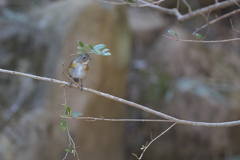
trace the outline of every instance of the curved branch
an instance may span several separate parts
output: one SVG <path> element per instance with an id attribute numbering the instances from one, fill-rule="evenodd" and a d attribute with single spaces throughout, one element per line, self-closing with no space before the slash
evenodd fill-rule
<path id="1" fill-rule="evenodd" d="M 217 123 L 197 122 L 184 120 L 173 117 L 158 111 L 156 111 L 150 108 L 147 108 L 147 107 L 130 101 L 108 94 L 98 91 L 94 90 L 89 88 L 83 87 L 83 91 L 86 91 L 103 97 L 128 105 L 155 115 L 159 117 L 161 117 L 176 123 L 181 124 L 196 126 L 213 127 L 224 127 L 235 126 L 240 125 L 240 120 L 236 121 L 225 122 Z M 81 87 L 77 86 L 78 85 L 72 84 L 72 85 L 68 82 L 50 78 L 37 76 L 35 75 L 25 73 L 14 71 L 2 69 L 0 69 L 0 72 L 3 73 L 11 74 L 25 77 L 54 83 L 59 84 L 63 86 L 67 86 L 81 90 Z"/>

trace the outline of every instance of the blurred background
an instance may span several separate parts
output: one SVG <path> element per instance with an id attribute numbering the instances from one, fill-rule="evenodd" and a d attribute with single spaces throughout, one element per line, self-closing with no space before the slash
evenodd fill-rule
<path id="1" fill-rule="evenodd" d="M 113 55 L 106 57 L 93 55 L 89 64 L 90 68 L 87 77 L 82 80 L 84 86 L 132 101 L 181 119 L 208 122 L 220 122 L 236 120 L 240 119 L 240 100 L 239 96 L 240 88 L 240 69 L 239 40 L 227 43 L 190 43 L 173 41 L 161 35 L 169 35 L 167 30 L 172 29 L 183 39 L 195 39 L 191 34 L 197 28 L 206 24 L 206 20 L 200 15 L 181 23 L 175 17 L 162 13 L 158 10 L 144 7 L 138 8 L 86 0 L 31 0 L 0 0 L 0 68 L 68 81 L 70 81 L 62 71 L 66 71 L 72 57 L 62 66 L 69 54 L 76 53 L 78 40 L 94 45 L 105 43 Z M 43 160 L 64 159 L 69 142 L 67 131 L 63 132 L 60 128 L 61 119 L 59 115 L 65 112 L 64 97 L 74 112 L 80 112 L 87 117 L 152 119 L 157 117 L 133 108 L 86 92 L 81 92 L 72 88 L 62 87 L 56 84 L 0 73 L 0 160 Z M 69 132 L 77 147 L 79 159 L 90 160 L 132 160 L 137 159 L 131 153 L 142 154 L 140 148 L 166 129 L 171 124 L 155 122 L 116 122 L 72 120 L 67 120 L 69 127 Z M 211 160 L 240 160 L 240 127 L 216 128 L 197 127 L 181 125 L 176 125 L 158 140 L 154 142 L 144 154 L 143 160 L 173 159 L 196 160 L 200 159 Z M 239 32 L 233 30 L 230 22 L 231 18 L 235 29 L 239 29 L 240 23 L 239 14 L 235 14 L 199 32 L 209 40 L 229 39 L 239 36 Z M 208 15 L 210 19 L 237 9 L 235 6 L 215 11 Z M 205 7 L 215 2 L 207 0 L 196 1 L 190 3 L 193 9 Z M 163 7 L 172 8 L 176 6 L 177 0 L 163 2 Z M 181 13 L 186 13 L 188 8 L 181 2 L 179 6 Z M 75 155 L 68 153 L 66 160 L 73 160 L 77 159 Z"/>

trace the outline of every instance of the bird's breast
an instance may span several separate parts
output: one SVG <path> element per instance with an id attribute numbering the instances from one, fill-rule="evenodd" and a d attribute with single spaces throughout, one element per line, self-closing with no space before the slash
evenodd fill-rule
<path id="1" fill-rule="evenodd" d="M 88 65 L 82 65 L 77 63 L 74 68 L 70 68 L 69 71 L 70 75 L 74 78 L 80 78 L 81 79 L 85 77 L 89 68 Z"/>

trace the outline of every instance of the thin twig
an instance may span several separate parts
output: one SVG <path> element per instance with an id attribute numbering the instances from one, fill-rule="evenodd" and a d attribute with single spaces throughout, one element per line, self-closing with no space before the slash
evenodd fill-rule
<path id="1" fill-rule="evenodd" d="M 66 152 L 65 156 L 64 156 L 63 160 L 66 160 L 67 156 L 69 152 Z"/>
<path id="2" fill-rule="evenodd" d="M 191 18 L 196 16 L 201 13 L 202 14 L 207 13 L 207 12 L 216 10 L 228 7 L 234 5 L 235 5 L 236 1 L 239 2 L 240 2 L 240 0 L 228 0 L 226 1 L 221 2 L 217 3 L 216 3 L 212 5 L 199 9 L 188 14 L 183 15 L 183 16 L 178 18 L 179 21 L 184 21 Z"/>
<path id="3" fill-rule="evenodd" d="M 177 124 L 175 123 L 173 124 L 163 132 L 159 135 L 153 139 L 151 140 L 149 144 L 148 143 L 146 147 L 145 145 L 143 151 L 138 159 L 141 160 L 143 156 L 143 155 L 147 149 L 148 149 L 151 144 L 163 135 L 168 131 L 175 125 Z"/>
<path id="4" fill-rule="evenodd" d="M 68 126 L 67 128 L 67 132 L 69 140 L 69 149 L 72 148 L 73 148 L 74 152 L 74 157 L 76 154 L 77 160 L 79 160 L 78 154 L 76 150 L 76 146 L 75 143 L 72 138 L 69 132 Z"/>
<path id="5" fill-rule="evenodd" d="M 231 18 L 230 21 L 232 29 L 238 33 L 240 33 L 240 31 L 234 28 Z"/>
<path id="6" fill-rule="evenodd" d="M 164 35 L 162 36 L 165 37 L 169 39 L 181 42 L 185 42 L 200 43 L 222 43 L 235 41 L 239 41 L 240 39 L 240 38 L 236 38 L 223 40 L 208 41 L 198 40 L 188 40 L 176 38 Z"/>
<path id="7" fill-rule="evenodd" d="M 235 10 L 229 13 L 223 15 L 207 23 L 201 27 L 196 29 L 197 30 L 192 33 L 194 36 L 196 33 L 210 25 L 211 25 L 217 22 L 230 16 L 236 14 L 240 12 L 240 9 L 236 10 Z"/>
<path id="8" fill-rule="evenodd" d="M 217 3 L 214 4 L 197 10 L 191 12 L 183 15 L 180 13 L 179 12 L 176 8 L 170 9 L 163 7 L 155 5 L 150 5 L 152 4 L 144 0 L 138 0 L 138 1 L 141 5 L 145 5 L 152 8 L 156 9 L 166 14 L 172 15 L 176 17 L 178 20 L 182 22 L 192 18 L 200 14 L 202 14 L 207 13 L 207 12 L 216 10 L 228 7 L 234 5 L 236 5 L 237 2 L 240 2 L 240 0 L 230 0 L 224 1 Z"/>
<path id="9" fill-rule="evenodd" d="M 144 0 L 138 0 L 142 5 L 146 5 L 148 7 L 156 9 L 166 14 L 173 15 L 177 17 L 178 19 L 178 17 L 182 17 L 182 16 L 178 10 L 176 8 L 170 9 L 163 7 L 155 5 L 149 5 L 152 3 L 147 2 Z"/>
<path id="10" fill-rule="evenodd" d="M 63 92 L 64 104 L 67 105 L 66 95 L 65 86 L 63 86 Z"/>
<path id="11" fill-rule="evenodd" d="M 186 0 L 182 0 L 187 7 L 188 9 L 189 14 L 191 12 L 192 12 L 191 6 L 190 6 Z"/>
<path id="12" fill-rule="evenodd" d="M 152 109 L 142 105 L 123 99 L 109 94 L 94 90 L 89 88 L 83 87 L 83 91 L 85 91 L 104 97 L 121 103 L 126 104 L 133 107 L 152 114 L 158 116 L 176 123 L 182 124 L 195 126 L 214 127 L 224 127 L 235 126 L 240 125 L 240 120 L 236 121 L 224 122 L 217 123 L 197 122 L 184 120 L 173 117 L 158 111 Z M 59 80 L 45 77 L 38 76 L 30 74 L 14 71 L 2 69 L 0 69 L 1 74 L 2 73 L 11 74 L 24 77 L 31 78 L 39 80 L 53 83 L 58 84 L 62 86 L 66 86 L 74 88 L 81 90 L 81 87 L 78 86 L 74 84 L 72 85 L 69 84 L 69 82 Z"/>
<path id="13" fill-rule="evenodd" d="M 240 2 L 240 0 L 230 0 L 219 2 L 209 6 L 195 10 L 183 15 L 178 11 L 178 7 L 176 8 L 170 9 L 163 7 L 159 6 L 159 1 L 157 5 L 153 5 L 155 4 L 155 2 L 151 3 L 144 0 L 138 0 L 138 1 L 137 5 L 130 4 L 129 2 L 112 2 L 104 0 L 96 0 L 98 1 L 113 4 L 118 4 L 123 5 L 128 4 L 129 6 L 136 7 L 148 7 L 156 9 L 166 14 L 172 15 L 176 17 L 178 20 L 182 22 L 192 18 L 198 15 L 204 14 L 210 11 L 212 11 L 228 7 L 234 5 L 239 5 L 238 2 Z M 189 10 L 189 7 L 188 8 Z"/>
<path id="14" fill-rule="evenodd" d="M 206 22 L 207 25 L 209 23 L 208 19 L 210 15 L 211 11 L 209 11 L 207 15 L 207 17 L 205 14 L 201 14 L 204 18 Z M 209 31 L 209 27 L 208 29 L 204 36 L 203 35 L 203 40 L 205 38 Z M 193 33 L 194 36 L 196 33 Z"/>
<path id="15" fill-rule="evenodd" d="M 180 2 L 180 0 L 177 0 L 177 4 L 176 9 L 179 10 Z"/>
<path id="16" fill-rule="evenodd" d="M 78 154 L 76 150 L 75 142 L 73 140 L 69 132 L 68 126 L 67 128 L 67 133 L 69 141 L 69 146 L 68 144 L 69 149 L 72 148 L 73 148 L 74 152 L 73 151 L 74 157 L 76 154 L 77 160 L 79 160 Z M 66 95 L 65 86 L 63 86 L 63 90 L 64 102 L 66 106 L 67 104 Z M 65 160 L 66 159 L 69 152 L 66 152 L 65 157 L 62 159 Z M 61 116 L 62 119 L 65 117 Z"/>
<path id="17" fill-rule="evenodd" d="M 104 121 L 119 122 L 127 122 L 125 121 L 130 122 L 174 122 L 170 120 L 166 120 L 152 119 L 110 119 L 102 117 L 101 118 L 91 117 L 80 117 L 82 116 L 77 117 L 73 117 L 65 116 L 58 114 L 60 117 L 64 119 L 64 118 L 67 119 L 78 119 L 88 121 Z"/>
<path id="18" fill-rule="evenodd" d="M 162 2 L 165 0 L 161 0 L 154 2 L 152 2 L 144 5 L 140 3 L 137 1 L 135 3 L 131 3 L 127 1 L 127 2 L 120 1 L 116 2 L 105 0 L 95 0 L 97 1 L 110 4 L 117 5 L 128 5 L 132 7 L 140 7 L 138 8 L 143 7 L 150 7 L 152 5 L 158 5 Z"/>
<path id="19" fill-rule="evenodd" d="M 240 7 L 240 4 L 235 0 L 235 4 L 239 7 Z"/>
<path id="20" fill-rule="evenodd" d="M 121 1 L 116 2 L 105 0 L 96 0 L 96 1 L 104 3 L 106 3 L 114 5 L 124 5 L 129 4 L 129 2 L 125 2 Z"/>

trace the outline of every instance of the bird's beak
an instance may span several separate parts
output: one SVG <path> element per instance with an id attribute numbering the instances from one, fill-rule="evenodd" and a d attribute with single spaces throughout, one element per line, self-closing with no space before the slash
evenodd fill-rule
<path id="1" fill-rule="evenodd" d="M 89 60 L 92 60 L 92 58 L 89 58 Z"/>

